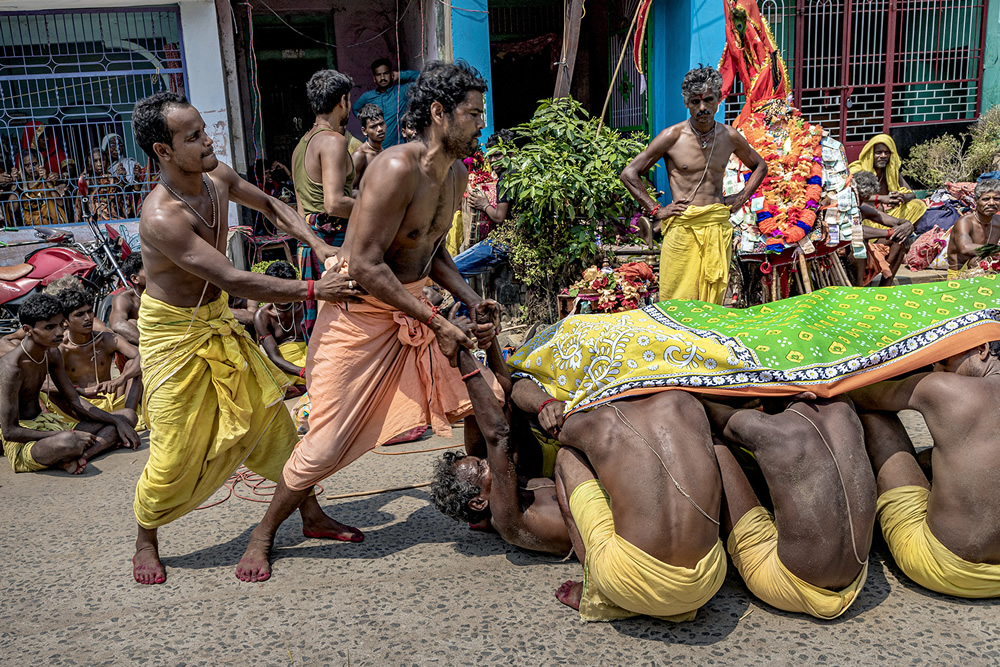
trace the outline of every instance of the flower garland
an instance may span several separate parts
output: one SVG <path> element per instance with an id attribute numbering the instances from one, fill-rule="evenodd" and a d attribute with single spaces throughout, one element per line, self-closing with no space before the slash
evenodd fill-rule
<path id="1" fill-rule="evenodd" d="M 601 269 L 594 265 L 584 271 L 582 279 L 573 284 L 569 290 L 564 290 L 563 294 L 580 298 L 590 308 L 584 312 L 601 312 L 610 313 L 636 309 L 647 304 L 656 281 L 656 274 L 645 262 L 631 262 L 613 270 L 609 266 Z"/>
<path id="2" fill-rule="evenodd" d="M 469 172 L 469 184 L 474 187 L 489 181 L 491 182 L 496 180 L 496 176 L 493 172 L 490 165 L 481 149 L 477 149 L 472 156 L 462 159 Z"/>
<path id="3" fill-rule="evenodd" d="M 815 226 L 822 193 L 822 128 L 803 121 L 797 109 L 784 104 L 782 109 L 776 112 L 771 109 L 755 112 L 741 128 L 749 143 L 767 163 L 768 173 L 759 189 L 748 204 L 755 213 L 758 229 L 765 238 L 767 252 L 780 252 L 802 240 Z"/>

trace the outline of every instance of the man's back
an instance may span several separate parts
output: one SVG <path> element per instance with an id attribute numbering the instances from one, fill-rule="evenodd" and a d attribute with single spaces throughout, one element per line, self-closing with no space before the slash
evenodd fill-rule
<path id="1" fill-rule="evenodd" d="M 1000 413 L 1000 377 L 972 377 L 949 373 L 932 373 L 922 379 L 915 397 L 934 442 L 932 457 L 933 481 L 928 502 L 928 525 L 935 536 L 956 555 L 973 562 L 1000 563 L 1000 503 L 995 500 L 996 490 L 1000 484 L 1000 439 L 993 416 Z"/>
<path id="2" fill-rule="evenodd" d="M 709 424 L 701 406 L 695 398 L 684 392 L 667 391 L 646 398 L 619 401 L 592 411 L 571 416 L 565 422 L 559 439 L 580 450 L 586 455 L 610 497 L 617 535 L 653 557 L 670 565 L 694 567 L 719 540 L 719 518 L 721 481 L 711 444 Z M 670 476 L 683 490 L 678 490 Z"/>

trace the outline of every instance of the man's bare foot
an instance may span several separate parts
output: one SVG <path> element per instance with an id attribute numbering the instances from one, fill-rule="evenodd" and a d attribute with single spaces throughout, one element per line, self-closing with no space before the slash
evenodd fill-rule
<path id="1" fill-rule="evenodd" d="M 84 473 L 87 465 L 87 460 L 81 457 L 81 458 L 62 464 L 62 468 L 71 474 L 76 475 Z"/>
<path id="2" fill-rule="evenodd" d="M 243 582 L 263 582 L 270 578 L 271 574 L 269 558 L 271 548 L 273 544 L 273 538 L 257 536 L 256 529 L 251 534 L 246 551 L 236 567 L 235 576 Z"/>
<path id="3" fill-rule="evenodd" d="M 132 560 L 133 566 L 133 575 L 136 582 L 147 585 L 164 583 L 166 579 L 165 569 L 158 557 L 158 550 L 155 544 L 146 544 L 141 546 L 137 546 L 137 550 Z"/>
<path id="4" fill-rule="evenodd" d="M 361 542 L 364 538 L 363 533 L 356 528 L 341 523 L 321 513 L 318 517 L 311 518 L 308 522 L 303 518 L 303 535 L 310 538 L 320 538 L 331 539 L 348 542 Z"/>
<path id="5" fill-rule="evenodd" d="M 571 580 L 566 580 L 557 590 L 555 594 L 556 598 L 564 604 L 578 611 L 579 609 L 582 595 L 583 583 Z"/>

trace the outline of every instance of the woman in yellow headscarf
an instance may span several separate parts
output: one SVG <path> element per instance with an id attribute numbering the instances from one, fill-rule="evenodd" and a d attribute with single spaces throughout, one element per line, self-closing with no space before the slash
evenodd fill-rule
<path id="1" fill-rule="evenodd" d="M 860 153 L 858 160 L 849 165 L 850 172 L 867 171 L 874 172 L 879 179 L 880 191 L 866 202 L 891 216 L 907 220 L 915 225 L 927 210 L 926 204 L 917 198 L 900 174 L 901 160 L 893 139 L 888 134 L 879 134 L 869 140 Z M 880 228 L 886 227 L 865 219 L 863 224 Z"/>

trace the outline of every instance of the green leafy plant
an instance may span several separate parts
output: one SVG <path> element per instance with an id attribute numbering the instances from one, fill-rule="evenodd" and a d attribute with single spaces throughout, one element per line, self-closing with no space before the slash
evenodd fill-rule
<path id="1" fill-rule="evenodd" d="M 512 128 L 516 141 L 499 145 L 492 150 L 504 172 L 501 195 L 509 196 L 512 215 L 491 236 L 510 248 L 515 275 L 530 288 L 541 291 L 550 308 L 558 289 L 578 280 L 584 267 L 594 264 L 601 253 L 599 243 L 631 242 L 635 240 L 628 221 L 637 205 L 620 180 L 619 173 L 645 146 L 644 138 L 627 135 L 599 125 L 598 119 L 589 116 L 580 103 L 570 98 L 542 100 L 531 120 Z"/>
<path id="2" fill-rule="evenodd" d="M 996 106 L 983 113 L 977 121 L 970 126 L 969 131 L 958 136 L 946 134 L 914 146 L 903 166 L 902 172 L 904 176 L 911 177 L 929 188 L 936 189 L 949 182 L 974 181 L 984 172 L 1000 169 L 1000 106 Z"/>

